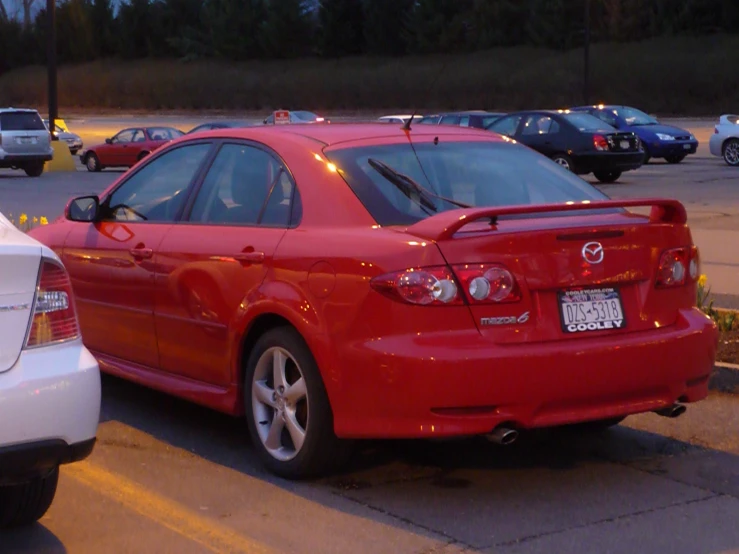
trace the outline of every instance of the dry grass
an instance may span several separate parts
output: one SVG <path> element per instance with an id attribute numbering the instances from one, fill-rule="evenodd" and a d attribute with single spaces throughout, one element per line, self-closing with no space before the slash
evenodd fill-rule
<path id="1" fill-rule="evenodd" d="M 190 62 L 148 60 L 128 63 L 109 61 L 60 68 L 59 78 L 60 108 L 64 110 L 85 109 L 163 110 L 269 110 L 283 107 L 339 111 L 355 110 L 466 109 L 510 110 L 531 107 L 561 107 L 582 102 L 582 51 L 558 52 L 529 48 L 509 48 L 461 56 L 411 57 L 399 59 L 350 58 L 339 60 L 261 61 L 236 64 L 210 61 Z M 599 44 L 592 47 L 591 80 L 592 100 L 637 105 L 653 113 L 710 116 L 739 109 L 739 74 L 733 69 L 739 66 L 739 36 L 661 39 L 629 44 Z M 46 102 L 46 75 L 44 67 L 33 67 L 0 75 L 0 105 L 29 105 L 43 107 Z M 432 91 L 428 88 L 443 67 L 443 73 Z"/>

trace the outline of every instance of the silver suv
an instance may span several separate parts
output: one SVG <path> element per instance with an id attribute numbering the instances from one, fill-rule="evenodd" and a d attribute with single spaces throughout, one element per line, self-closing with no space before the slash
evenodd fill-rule
<path id="1" fill-rule="evenodd" d="M 22 169 L 29 177 L 39 177 L 44 171 L 44 162 L 52 160 L 53 155 L 50 132 L 44 124 L 37 110 L 18 108 L 0 108 L 0 168 Z"/>

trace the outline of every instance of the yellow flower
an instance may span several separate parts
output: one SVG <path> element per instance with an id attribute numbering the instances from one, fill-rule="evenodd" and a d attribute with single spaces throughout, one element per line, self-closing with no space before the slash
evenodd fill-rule
<path id="1" fill-rule="evenodd" d="M 20 215 L 19 222 L 20 225 L 24 225 L 27 222 L 28 218 L 28 216 L 24 213 L 23 213 Z"/>
<path id="2" fill-rule="evenodd" d="M 705 287 L 707 283 L 707 277 L 705 274 L 700 276 L 698 280 L 698 285 L 701 287 L 705 288 Z"/>
<path id="3" fill-rule="evenodd" d="M 32 220 L 32 223 L 36 224 L 37 222 L 38 224 L 38 218 L 34 216 Z"/>
<path id="4" fill-rule="evenodd" d="M 48 220 L 47 219 L 45 216 L 41 216 L 40 219 L 40 225 L 46 225 L 48 224 Z"/>

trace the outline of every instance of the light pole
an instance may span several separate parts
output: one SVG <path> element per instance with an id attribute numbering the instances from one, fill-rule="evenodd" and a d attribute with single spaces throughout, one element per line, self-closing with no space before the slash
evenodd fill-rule
<path id="1" fill-rule="evenodd" d="M 584 27 L 585 25 L 584 34 L 584 56 L 583 79 L 583 101 L 585 105 L 589 105 L 589 68 L 590 46 L 590 6 L 591 0 L 584 0 Z"/>
<path id="2" fill-rule="evenodd" d="M 57 76 L 56 37 L 55 14 L 55 0 L 47 0 L 47 70 L 48 92 L 48 107 L 49 127 L 51 134 L 51 140 L 59 140 L 55 133 L 55 122 L 58 117 Z"/>

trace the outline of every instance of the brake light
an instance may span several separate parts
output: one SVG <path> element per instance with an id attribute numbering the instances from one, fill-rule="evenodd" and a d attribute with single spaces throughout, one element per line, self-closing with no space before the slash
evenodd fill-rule
<path id="1" fill-rule="evenodd" d="M 675 248 L 663 252 L 661 256 L 657 273 L 656 288 L 664 288 L 676 286 L 681 286 L 698 280 L 700 273 L 700 267 L 699 252 L 695 245 L 688 247 Z"/>
<path id="2" fill-rule="evenodd" d="M 47 258 L 43 258 L 37 288 L 31 326 L 26 342 L 26 348 L 32 348 L 74 339 L 79 336 L 79 331 L 71 284 L 67 271 L 57 262 Z"/>
<path id="3" fill-rule="evenodd" d="M 509 270 L 500 264 L 467 264 L 454 266 L 453 270 L 458 277 L 469 302 L 473 304 L 488 303 L 507 303 L 519 301 L 521 297 L 521 291 L 515 278 Z"/>
<path id="4" fill-rule="evenodd" d="M 595 149 L 600 151 L 604 151 L 608 150 L 609 144 L 607 140 L 604 136 L 597 134 L 593 136 L 593 142 Z"/>
<path id="5" fill-rule="evenodd" d="M 410 269 L 390 273 L 373 278 L 370 282 L 371 287 L 393 299 L 419 305 L 456 305 L 464 303 L 458 292 L 458 288 L 453 275 L 447 266 Z"/>
<path id="6" fill-rule="evenodd" d="M 718 134 L 719 132 L 718 126 L 715 126 L 714 129 L 714 134 Z"/>

